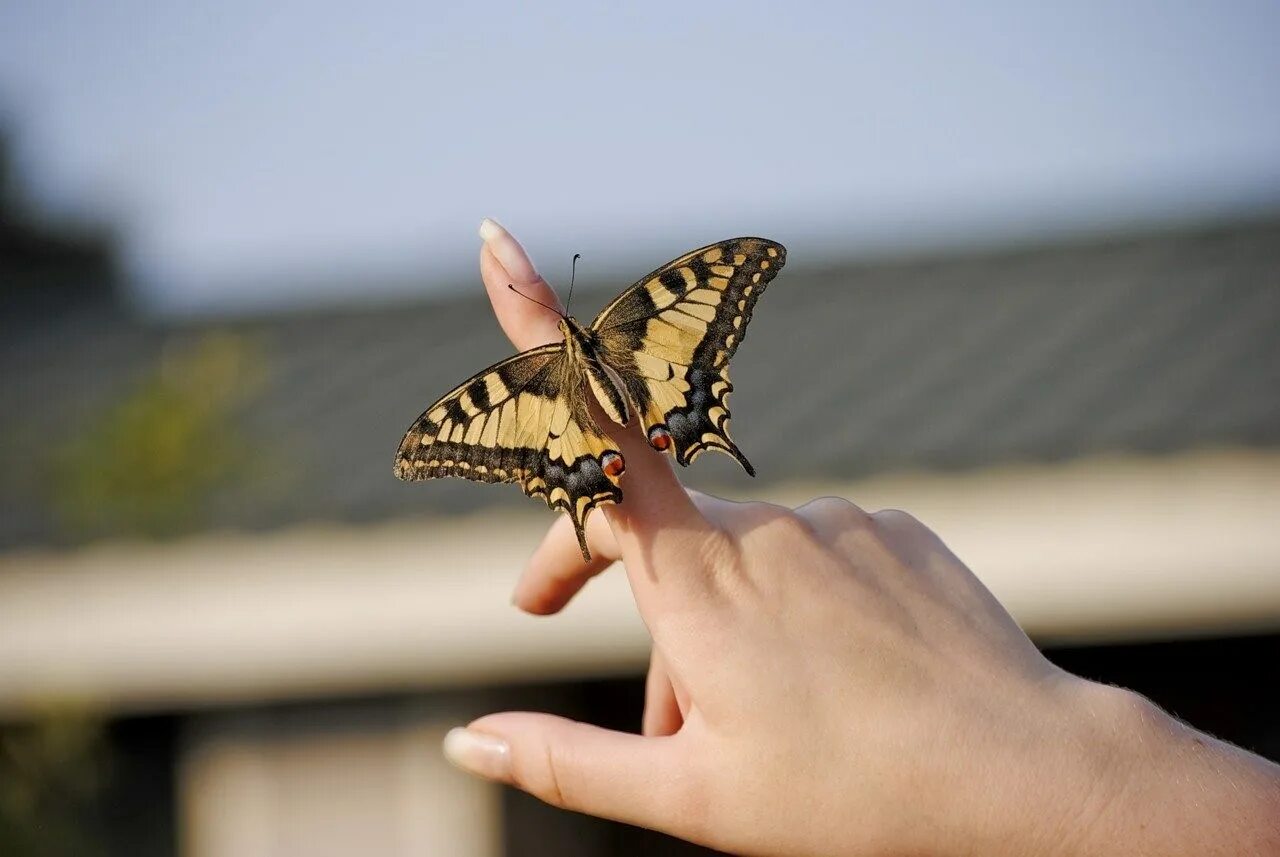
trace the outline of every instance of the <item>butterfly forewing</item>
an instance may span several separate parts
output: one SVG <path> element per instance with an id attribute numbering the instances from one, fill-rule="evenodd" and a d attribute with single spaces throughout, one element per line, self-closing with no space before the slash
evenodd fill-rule
<path id="1" fill-rule="evenodd" d="M 395 474 L 406 481 L 451 476 L 486 482 L 510 482 L 519 484 L 527 495 L 543 499 L 551 508 L 566 510 L 574 520 L 584 555 L 588 557 L 584 535 L 585 518 L 596 505 L 620 502 L 623 493 L 601 467 L 608 454 L 619 455 L 616 445 L 599 430 L 587 407 L 580 371 L 569 362 L 562 343 L 530 350 L 490 367 L 462 384 L 436 402 L 417 419 L 403 438 L 395 462 Z"/>

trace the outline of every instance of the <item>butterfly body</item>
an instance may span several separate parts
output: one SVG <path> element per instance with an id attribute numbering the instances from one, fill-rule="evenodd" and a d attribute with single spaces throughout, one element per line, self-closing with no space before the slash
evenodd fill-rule
<path id="1" fill-rule="evenodd" d="M 610 420 L 622 427 L 629 425 L 630 409 L 625 390 L 625 383 L 608 362 L 602 357 L 597 336 L 590 328 L 584 328 L 572 317 L 566 316 L 559 321 L 559 328 L 564 338 L 566 356 L 569 362 L 578 366 L 585 377 L 596 400 Z"/>
<path id="2" fill-rule="evenodd" d="M 595 401 L 608 421 L 623 427 L 638 418 L 651 446 L 686 465 L 708 448 L 733 456 L 751 476 L 755 471 L 728 435 L 728 362 L 743 338 L 757 298 L 786 260 L 782 245 L 760 238 L 736 238 L 693 251 L 652 272 L 619 295 L 588 327 L 565 315 L 558 324 L 563 341 L 526 351 L 483 370 L 441 398 L 417 419 L 403 438 L 396 456 L 395 474 L 406 481 L 451 476 L 486 482 L 515 482 L 528 494 L 572 515 L 584 557 L 589 557 L 584 535 L 585 519 L 593 508 L 623 500 L 618 482 L 625 465 L 618 447 L 598 425 L 589 402 Z"/>

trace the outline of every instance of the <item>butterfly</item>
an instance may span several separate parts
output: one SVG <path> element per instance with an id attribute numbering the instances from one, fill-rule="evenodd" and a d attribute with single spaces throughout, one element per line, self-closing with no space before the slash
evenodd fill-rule
<path id="1" fill-rule="evenodd" d="M 584 533 L 586 520 L 593 508 L 623 501 L 619 480 L 626 466 L 620 451 L 592 416 L 587 390 L 607 419 L 621 427 L 638 418 L 651 446 L 686 466 L 709 448 L 730 455 L 753 477 L 754 469 L 728 435 L 729 361 L 743 340 L 757 300 L 785 262 L 786 252 L 781 243 L 741 236 L 688 252 L 640 279 L 607 305 L 587 328 L 565 314 L 558 324 L 564 341 L 523 351 L 476 374 L 433 403 L 406 431 L 395 458 L 394 474 L 407 482 L 449 476 L 491 483 L 516 483 L 529 495 L 571 515 L 584 560 L 591 560 Z"/>

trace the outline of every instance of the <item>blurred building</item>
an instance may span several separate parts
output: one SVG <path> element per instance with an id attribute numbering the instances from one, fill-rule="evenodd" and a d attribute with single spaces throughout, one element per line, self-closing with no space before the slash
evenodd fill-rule
<path id="1" fill-rule="evenodd" d="M 138 316 L 119 298 L 105 236 L 32 221 L 6 180 L 0 223 L 0 714 L 10 731 L 70 720 L 97 724 L 106 773 L 65 824 L 83 823 L 103 855 L 267 856 L 695 853 L 660 837 L 554 811 L 451 771 L 437 753 L 444 730 L 484 711 L 521 705 L 635 729 L 648 643 L 620 573 L 602 576 L 560 618 L 526 618 L 507 604 L 518 569 L 551 518 L 510 489 L 451 482 L 406 485 L 391 477 L 391 459 L 403 429 L 437 394 L 507 351 L 481 295 L 242 318 L 165 321 Z M 749 343 L 735 360 L 735 435 L 761 475 L 752 483 L 725 462 L 699 460 L 688 481 L 715 491 L 795 502 L 834 492 L 870 508 L 901 506 L 935 527 L 1060 664 L 1141 690 L 1196 724 L 1280 758 L 1280 703 L 1274 694 L 1280 614 L 1280 218 L 1190 228 L 787 270 L 761 304 Z M 581 296 L 582 316 L 607 295 Z"/>

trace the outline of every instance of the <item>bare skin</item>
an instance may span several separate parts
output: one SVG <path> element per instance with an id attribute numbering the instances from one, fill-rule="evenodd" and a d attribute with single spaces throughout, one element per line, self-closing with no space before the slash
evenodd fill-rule
<path id="1" fill-rule="evenodd" d="M 733 853 L 767 855 L 903 855 L 1280 854 L 1280 767 L 1198 732 L 1129 691 L 1094 684 L 1061 671 L 1043 657 L 993 596 L 930 530 L 903 511 L 867 513 L 845 500 L 823 497 L 794 510 L 761 503 L 734 503 L 684 490 L 667 461 L 632 430 L 617 435 L 626 460 L 625 503 L 593 516 L 587 530 L 593 561 L 584 564 L 567 517 L 554 523 L 514 590 L 517 607 L 535 614 L 555 614 L 593 576 L 620 559 L 654 643 L 641 735 L 623 734 L 534 712 L 491 714 L 449 734 L 444 749 L 452 761 L 472 773 L 516 786 L 558 806 L 656 829 Z M 508 283 L 555 307 L 559 303 L 514 238 L 487 221 L 480 269 L 499 322 L 518 349 L 559 340 L 556 315 L 507 290 Z"/>

